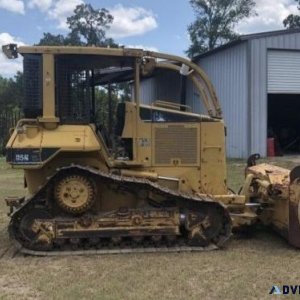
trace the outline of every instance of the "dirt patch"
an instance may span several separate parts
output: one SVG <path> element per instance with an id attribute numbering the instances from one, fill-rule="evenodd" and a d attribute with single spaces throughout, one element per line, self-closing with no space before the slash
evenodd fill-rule
<path id="1" fill-rule="evenodd" d="M 35 290 L 31 287 L 22 282 L 17 278 L 12 277 L 7 275 L 1 275 L 0 278 L 0 298 L 11 299 L 24 299 L 29 300 L 38 299 L 42 299 L 41 294 L 41 293 Z"/>

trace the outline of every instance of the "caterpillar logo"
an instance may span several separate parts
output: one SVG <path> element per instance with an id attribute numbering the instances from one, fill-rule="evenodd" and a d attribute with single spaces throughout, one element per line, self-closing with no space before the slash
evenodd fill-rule
<path id="1" fill-rule="evenodd" d="M 269 294 L 276 295 L 300 295 L 300 286 L 298 285 L 284 285 L 281 287 L 274 285 L 271 289 L 269 293 Z"/>

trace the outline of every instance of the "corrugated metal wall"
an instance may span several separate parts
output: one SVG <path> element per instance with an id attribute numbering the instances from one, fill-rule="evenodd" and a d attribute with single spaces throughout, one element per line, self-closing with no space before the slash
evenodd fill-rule
<path id="1" fill-rule="evenodd" d="M 242 158 L 248 156 L 248 143 L 247 134 L 248 130 L 247 109 L 247 94 L 247 42 L 235 46 L 205 57 L 199 60 L 199 64 L 207 74 L 215 87 L 223 112 L 225 123 L 227 127 L 227 157 Z M 196 97 L 190 98 L 192 102 L 192 107 L 196 108 L 200 98 Z"/>
<path id="2" fill-rule="evenodd" d="M 141 98 L 141 102 L 145 104 L 151 105 L 152 103 L 156 98 L 156 93 L 155 78 L 153 77 L 151 78 L 146 79 L 142 81 L 141 82 L 141 92 L 140 96 Z M 133 93 L 133 97 L 134 99 L 134 95 Z"/>
<path id="3" fill-rule="evenodd" d="M 272 36 L 255 39 L 249 41 L 250 58 L 251 74 L 249 83 L 250 107 L 249 113 L 250 117 L 250 153 L 259 153 L 265 156 L 266 152 L 267 126 L 267 53 L 268 49 L 300 50 L 300 33 L 293 33 L 291 34 L 284 34 L 276 36 Z"/>
<path id="4" fill-rule="evenodd" d="M 175 72 L 171 70 L 161 70 L 156 78 L 157 93 L 156 95 L 157 99 L 155 100 L 159 100 L 172 101 L 178 103 L 180 102 L 180 76 L 178 72 Z"/>
<path id="5" fill-rule="evenodd" d="M 186 104 L 191 107 L 192 112 L 198 113 L 201 114 L 207 114 L 207 112 L 203 104 L 200 99 L 200 96 L 198 91 L 191 80 L 188 79 L 187 81 L 186 100 Z"/>
<path id="6" fill-rule="evenodd" d="M 155 100 L 172 101 L 179 104 L 180 100 L 180 75 L 174 71 L 166 70 L 162 70 L 158 72 L 157 76 L 141 81 L 141 102 L 145 104 L 152 104 Z"/>

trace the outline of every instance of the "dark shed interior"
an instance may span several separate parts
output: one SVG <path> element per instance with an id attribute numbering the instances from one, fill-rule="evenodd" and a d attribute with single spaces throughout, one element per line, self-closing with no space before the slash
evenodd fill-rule
<path id="1" fill-rule="evenodd" d="M 268 138 L 274 138 L 275 146 L 275 151 L 276 155 L 293 154 L 300 154 L 300 94 L 268 94 Z"/>

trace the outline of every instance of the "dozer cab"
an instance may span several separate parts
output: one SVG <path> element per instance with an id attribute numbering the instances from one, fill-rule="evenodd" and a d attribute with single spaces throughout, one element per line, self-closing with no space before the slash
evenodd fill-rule
<path id="1" fill-rule="evenodd" d="M 7 144 L 7 161 L 14 168 L 23 168 L 27 194 L 22 198 L 7 198 L 11 220 L 9 226 L 10 237 L 27 253 L 44 255 L 72 251 L 107 253 L 142 251 L 192 251 L 221 248 L 229 239 L 233 229 L 260 223 L 273 226 L 294 246 L 300 247 L 300 230 L 298 214 L 299 193 L 298 168 L 291 171 L 268 165 L 255 165 L 256 154 L 249 159 L 245 182 L 240 194 L 235 194 L 227 188 L 225 145 L 225 128 L 219 103 L 214 88 L 202 69 L 187 59 L 171 55 L 134 49 L 113 49 L 93 47 L 20 47 L 10 44 L 3 47 L 3 52 L 12 59 L 22 55 L 24 60 L 24 88 L 23 119 L 19 120 Z M 188 106 L 163 99 L 153 99 L 153 103 L 146 105 L 142 103 L 140 93 L 140 82 L 145 78 L 155 77 L 158 69 L 167 69 L 178 73 L 192 82 L 208 114 L 203 115 L 191 112 Z M 125 82 L 129 85 L 131 97 L 119 102 L 113 116 L 111 91 L 108 92 L 109 128 L 105 127 L 97 109 L 97 94 L 103 87 Z"/>

